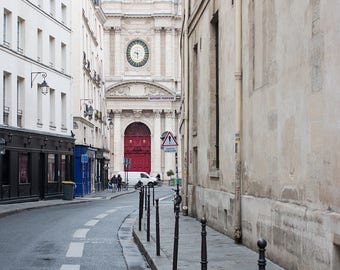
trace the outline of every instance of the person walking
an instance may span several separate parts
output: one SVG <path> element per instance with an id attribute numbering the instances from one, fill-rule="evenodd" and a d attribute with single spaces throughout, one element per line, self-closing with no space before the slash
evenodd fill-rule
<path id="1" fill-rule="evenodd" d="M 118 191 L 121 191 L 122 183 L 122 179 L 120 175 L 121 174 L 118 174 L 117 179 L 117 185 Z"/>

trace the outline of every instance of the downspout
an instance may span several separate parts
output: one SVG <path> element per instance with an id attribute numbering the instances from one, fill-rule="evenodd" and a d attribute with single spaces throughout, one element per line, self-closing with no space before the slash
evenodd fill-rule
<path id="1" fill-rule="evenodd" d="M 242 0 L 236 0 L 235 3 L 235 69 L 235 110 L 236 108 L 235 115 L 235 184 L 234 217 L 234 238 L 235 242 L 241 242 L 242 235 L 241 222 L 241 167 L 242 163 L 241 156 L 241 136 L 242 114 Z"/>
<path id="2" fill-rule="evenodd" d="M 184 75 L 183 81 L 184 80 L 184 127 L 185 131 L 184 132 L 184 151 L 185 155 L 184 162 L 184 170 L 183 201 L 182 205 L 183 211 L 183 215 L 188 215 L 188 179 L 189 157 L 189 50 L 188 29 L 189 7 L 189 1 L 185 1 L 185 6 L 184 25 L 183 29 L 184 37 L 184 45 L 183 60 L 182 58 L 184 71 L 183 73 Z"/>

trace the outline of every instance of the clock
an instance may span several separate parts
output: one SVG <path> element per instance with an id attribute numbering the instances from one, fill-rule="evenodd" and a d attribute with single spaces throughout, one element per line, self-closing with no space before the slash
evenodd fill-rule
<path id="1" fill-rule="evenodd" d="M 147 62 L 149 58 L 149 51 L 148 47 L 144 41 L 140 40 L 134 40 L 127 45 L 126 57 L 127 55 L 127 60 L 129 64 L 135 67 L 140 67 L 144 66 Z"/>

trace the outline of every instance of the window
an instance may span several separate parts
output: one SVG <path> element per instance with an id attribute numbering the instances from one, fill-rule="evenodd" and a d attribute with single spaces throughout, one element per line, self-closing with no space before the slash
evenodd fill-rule
<path id="1" fill-rule="evenodd" d="M 198 109 L 198 78 L 199 80 L 198 71 L 198 66 L 199 68 L 198 61 L 198 45 L 197 42 L 194 46 L 193 51 L 192 71 L 193 72 L 192 85 L 193 85 L 192 89 L 193 109 L 192 122 L 193 120 L 192 127 L 192 131 L 194 136 L 198 135 L 197 134 L 197 129 Z"/>
<path id="2" fill-rule="evenodd" d="M 24 52 L 25 30 L 25 22 L 22 18 L 18 17 L 17 22 L 17 51 L 22 54 Z"/>
<path id="3" fill-rule="evenodd" d="M 43 34 L 41 29 L 37 29 L 37 60 L 38 62 L 42 62 L 43 54 Z"/>
<path id="4" fill-rule="evenodd" d="M 49 55 L 50 59 L 49 62 L 49 66 L 52 68 L 54 68 L 55 62 L 55 38 L 52 36 L 50 36 L 49 39 Z"/>
<path id="5" fill-rule="evenodd" d="M 10 110 L 10 106 L 11 96 L 10 97 L 11 91 L 11 87 L 10 83 L 11 75 L 10 73 L 4 72 L 3 75 L 3 116 L 3 124 L 5 125 L 9 125 Z"/>
<path id="6" fill-rule="evenodd" d="M 62 3 L 61 5 L 62 21 L 63 24 L 66 25 L 67 15 L 67 9 L 66 5 Z"/>
<path id="7" fill-rule="evenodd" d="M 86 134 L 87 136 L 86 132 L 87 134 L 86 127 L 84 127 L 83 132 L 83 141 L 86 146 Z"/>
<path id="8" fill-rule="evenodd" d="M 3 45 L 7 47 L 10 47 L 11 41 L 11 12 L 6 9 L 4 9 L 3 27 Z"/>
<path id="9" fill-rule="evenodd" d="M 18 161 L 19 167 L 19 182 L 20 184 L 24 184 L 29 183 L 29 154 L 27 153 L 19 153 Z"/>
<path id="10" fill-rule="evenodd" d="M 48 182 L 53 182 L 57 181 L 56 177 L 55 168 L 55 155 L 53 154 L 48 154 Z"/>
<path id="11" fill-rule="evenodd" d="M 66 95 L 65 93 L 61 93 L 61 128 L 65 130 L 67 129 L 66 122 L 66 114 L 67 116 L 66 109 L 67 109 L 66 106 Z"/>
<path id="12" fill-rule="evenodd" d="M 212 52 L 210 66 L 210 82 L 211 87 L 210 98 L 210 120 L 211 125 L 210 132 L 210 141 L 211 149 L 210 168 L 219 169 L 219 30 L 218 13 L 216 12 L 213 17 L 211 24 L 211 39 L 210 52 Z"/>
<path id="13" fill-rule="evenodd" d="M 50 107 L 49 105 L 50 109 L 50 127 L 55 128 L 55 90 L 51 88 L 50 89 Z"/>
<path id="14" fill-rule="evenodd" d="M 57 11 L 55 11 L 56 5 L 55 0 L 50 0 L 50 14 L 53 18 L 55 16 L 55 12 Z"/>
<path id="15" fill-rule="evenodd" d="M 23 127 L 22 122 L 23 113 L 24 109 L 25 98 L 24 93 L 24 79 L 20 77 L 17 77 L 17 126 L 19 127 Z"/>
<path id="16" fill-rule="evenodd" d="M 64 73 L 65 73 L 66 69 L 66 44 L 62 43 L 61 44 L 61 72 Z"/>
<path id="17" fill-rule="evenodd" d="M 41 10 L 42 8 L 43 10 L 43 6 L 44 0 L 39 0 L 38 4 L 38 8 L 39 6 Z"/>

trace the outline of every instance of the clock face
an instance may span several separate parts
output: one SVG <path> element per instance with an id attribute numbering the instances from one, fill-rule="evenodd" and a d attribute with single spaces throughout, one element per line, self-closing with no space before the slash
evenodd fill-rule
<path id="1" fill-rule="evenodd" d="M 147 46 L 145 42 L 141 40 L 135 40 L 128 44 L 126 55 L 127 53 L 127 59 L 129 63 L 130 64 L 135 67 L 140 67 L 144 66 L 147 62 L 149 57 L 149 51 Z"/>

